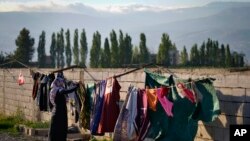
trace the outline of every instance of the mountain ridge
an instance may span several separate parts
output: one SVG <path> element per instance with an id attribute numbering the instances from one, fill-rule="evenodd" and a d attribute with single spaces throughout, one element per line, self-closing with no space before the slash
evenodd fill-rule
<path id="1" fill-rule="evenodd" d="M 165 11 L 159 13 L 149 12 L 136 12 L 136 14 L 112 14 L 104 16 L 96 14 L 81 13 L 43 12 L 0 12 L 0 45 L 1 51 L 8 52 L 12 51 L 16 48 L 14 42 L 18 35 L 20 30 L 24 27 L 30 30 L 31 36 L 35 38 L 35 48 L 37 48 L 38 39 L 43 29 L 46 33 L 46 52 L 49 53 L 50 39 L 53 32 L 59 32 L 61 26 L 65 30 L 69 27 L 71 34 L 71 40 L 73 39 L 74 29 L 78 28 L 80 34 L 83 27 L 86 30 L 88 43 L 88 48 L 90 49 L 92 42 L 93 33 L 98 30 L 101 34 L 102 38 L 102 46 L 105 37 L 108 37 L 112 29 L 116 30 L 118 35 L 119 29 L 132 36 L 132 42 L 135 46 L 139 44 L 139 36 L 142 31 L 146 34 L 148 46 L 151 52 L 156 53 L 160 42 L 162 33 L 167 33 L 170 35 L 170 39 L 176 44 L 180 52 L 185 44 L 188 49 L 195 43 L 200 44 L 208 38 L 212 38 L 213 40 L 217 40 L 221 43 L 230 44 L 232 50 L 250 53 L 250 44 L 248 40 L 250 37 L 250 16 L 250 11 L 248 7 L 250 7 L 250 3 L 237 3 L 234 7 L 232 3 L 221 2 L 223 3 L 211 3 L 201 7 L 197 7 Z M 248 61 L 250 58 L 247 54 Z M 194 13 L 198 13 L 195 16 Z"/>

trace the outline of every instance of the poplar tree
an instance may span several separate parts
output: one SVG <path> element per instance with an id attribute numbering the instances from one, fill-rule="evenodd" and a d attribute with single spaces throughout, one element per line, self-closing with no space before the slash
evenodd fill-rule
<path id="1" fill-rule="evenodd" d="M 131 63 L 132 55 L 132 47 L 133 49 L 132 41 L 131 37 L 127 34 L 125 36 L 124 43 L 124 47 L 125 45 L 124 49 L 125 47 L 124 52 L 125 57 L 124 60 L 124 64 L 130 64 Z"/>
<path id="2" fill-rule="evenodd" d="M 46 42 L 45 37 L 45 31 L 42 31 L 41 35 L 39 37 L 39 41 L 37 50 L 38 54 L 38 64 L 40 68 L 46 67 L 45 66 L 46 60 L 45 45 Z"/>
<path id="3" fill-rule="evenodd" d="M 51 37 L 51 42 L 50 51 L 51 65 L 52 68 L 55 68 L 56 64 L 56 36 L 54 32 Z"/>
<path id="4" fill-rule="evenodd" d="M 220 65 L 221 67 L 225 67 L 225 59 L 226 57 L 225 52 L 225 48 L 224 44 L 221 45 L 220 54 Z"/>
<path id="5" fill-rule="evenodd" d="M 132 53 L 132 61 L 131 59 L 132 64 L 138 64 L 140 61 L 140 57 L 139 59 L 140 55 L 140 52 L 138 47 L 136 46 L 135 46 Z"/>
<path id="6" fill-rule="evenodd" d="M 206 53 L 205 49 L 206 47 L 205 42 L 203 42 L 200 48 L 200 54 L 201 58 L 200 56 L 200 62 L 201 66 L 204 66 L 205 64 L 206 58 L 205 60 L 206 56 L 205 58 Z"/>
<path id="7" fill-rule="evenodd" d="M 182 51 L 181 54 L 181 63 L 183 66 L 187 66 L 188 62 L 188 54 L 185 46 L 184 46 Z"/>
<path id="8" fill-rule="evenodd" d="M 197 44 L 194 44 L 191 49 L 190 54 L 190 62 L 192 65 L 193 66 L 198 66 L 199 65 L 198 61 L 199 63 L 199 53 L 198 49 Z"/>
<path id="9" fill-rule="evenodd" d="M 90 51 L 90 66 L 91 68 L 95 68 L 100 67 L 99 62 L 100 64 L 101 50 L 101 36 L 99 32 L 97 31 L 93 34 L 92 47 Z"/>
<path id="10" fill-rule="evenodd" d="M 141 33 L 140 36 L 140 42 L 139 46 L 140 50 L 140 63 L 148 63 L 150 58 L 150 55 L 148 49 L 146 45 L 146 37 L 144 33 Z"/>
<path id="11" fill-rule="evenodd" d="M 104 59 L 104 63 L 103 67 L 105 68 L 109 68 L 111 65 L 111 58 L 110 47 L 108 38 L 105 38 L 104 47 L 104 57 L 103 61 Z"/>
<path id="12" fill-rule="evenodd" d="M 106 63 L 105 65 L 106 61 L 105 63 L 106 56 L 104 52 L 104 49 L 101 48 L 100 51 L 100 58 L 99 65 L 97 65 L 101 68 L 106 68 Z"/>
<path id="13" fill-rule="evenodd" d="M 169 66 L 170 65 L 170 61 L 169 52 L 171 48 L 172 44 L 171 40 L 169 39 L 169 35 L 165 33 L 163 33 L 161 39 L 161 43 L 160 43 L 157 55 L 156 62 L 159 64 L 161 64 L 165 66 Z"/>
<path id="14" fill-rule="evenodd" d="M 225 63 L 226 67 L 231 67 L 231 54 L 229 45 L 227 44 L 226 48 L 225 59 Z"/>
<path id="15" fill-rule="evenodd" d="M 125 65 L 125 58 L 126 48 L 124 38 L 123 33 L 120 29 L 119 32 L 120 33 L 119 36 L 119 48 L 118 46 L 119 50 L 119 53 L 118 51 L 119 54 L 118 53 L 119 58 L 119 64 L 118 62 L 119 66 L 117 67 L 121 67 L 124 63 Z"/>
<path id="16" fill-rule="evenodd" d="M 61 64 L 60 57 L 60 53 L 61 55 L 60 50 L 61 52 L 60 47 L 60 41 L 61 43 L 60 39 L 61 41 L 60 33 L 57 33 L 56 47 L 56 65 L 58 69 L 61 65 L 60 62 Z"/>
<path id="17" fill-rule="evenodd" d="M 80 38 L 80 47 L 81 45 L 80 52 L 81 57 L 80 61 L 80 65 L 84 67 L 86 67 L 86 61 L 87 57 L 88 49 L 86 34 L 85 29 L 82 29 L 81 35 Z"/>
<path id="18" fill-rule="evenodd" d="M 78 37 L 78 29 L 75 29 L 74 36 L 74 45 L 73 49 L 74 63 L 75 65 L 79 65 L 79 52 Z"/>
<path id="19" fill-rule="evenodd" d="M 70 36 L 70 32 L 68 28 L 65 34 L 66 36 L 66 45 L 65 49 L 66 61 L 67 66 L 70 66 L 72 61 L 72 54 L 71 47 Z"/>
<path id="20" fill-rule="evenodd" d="M 117 38 L 116 34 L 114 30 L 112 30 L 110 34 L 111 46 L 111 67 L 112 67 L 116 68 L 120 66 L 119 63 L 119 51 Z"/>
<path id="21" fill-rule="evenodd" d="M 60 66 L 62 69 L 65 65 L 64 54 L 65 45 L 64 44 L 64 32 L 63 28 L 61 28 L 60 35 L 60 43 L 59 41 L 60 55 L 59 53 L 60 57 Z"/>

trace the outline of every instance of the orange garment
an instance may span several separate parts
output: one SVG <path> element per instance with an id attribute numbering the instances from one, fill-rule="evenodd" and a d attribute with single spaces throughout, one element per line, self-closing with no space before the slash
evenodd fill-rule
<path id="1" fill-rule="evenodd" d="M 146 89 L 147 99 L 149 106 L 149 108 L 153 110 L 154 111 L 156 111 L 157 97 L 156 93 L 157 95 L 157 89 Z"/>

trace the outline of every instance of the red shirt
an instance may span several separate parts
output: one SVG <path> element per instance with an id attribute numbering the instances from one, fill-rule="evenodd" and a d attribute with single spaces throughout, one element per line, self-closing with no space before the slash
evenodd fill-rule
<path id="1" fill-rule="evenodd" d="M 120 111 L 119 106 L 120 96 L 119 94 L 121 87 L 117 80 L 114 78 L 110 78 L 106 80 L 108 81 L 107 82 L 104 97 L 101 119 L 98 128 L 98 133 L 111 132 L 113 132 Z"/>

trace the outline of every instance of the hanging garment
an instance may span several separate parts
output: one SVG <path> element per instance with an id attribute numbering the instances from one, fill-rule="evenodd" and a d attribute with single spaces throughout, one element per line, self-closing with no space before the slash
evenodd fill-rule
<path id="1" fill-rule="evenodd" d="M 102 113 L 101 118 L 98 129 L 98 133 L 111 132 L 113 132 L 115 127 L 116 121 L 119 115 L 119 111 L 120 91 L 121 87 L 117 80 L 114 78 L 109 78 L 106 85 L 104 97 Z"/>
<path id="2" fill-rule="evenodd" d="M 166 96 L 168 93 L 169 89 L 167 88 L 158 88 L 157 91 L 157 97 L 160 102 L 161 105 L 165 111 L 168 116 L 173 117 L 172 109 L 173 105 L 173 103 L 166 98 Z"/>
<path id="3" fill-rule="evenodd" d="M 75 117 L 75 123 L 79 122 L 78 121 L 81 107 L 79 106 L 81 105 L 80 102 L 81 102 L 77 93 L 77 91 L 73 91 L 73 92 L 68 94 L 68 96 L 70 104 L 71 115 Z M 67 83 L 67 88 L 70 89 L 74 87 L 75 86 L 74 82 L 70 81 L 68 82 Z"/>
<path id="4" fill-rule="evenodd" d="M 157 89 L 146 89 L 147 98 L 149 107 L 151 109 L 154 111 L 156 111 L 157 98 L 156 93 L 157 93 Z"/>
<path id="5" fill-rule="evenodd" d="M 79 88 L 77 90 L 77 96 L 78 96 L 80 100 L 80 104 L 79 107 L 80 105 L 79 120 L 79 126 L 82 128 L 87 129 L 91 129 L 89 128 L 90 126 L 90 113 L 91 109 L 90 109 L 91 107 L 88 95 L 88 93 L 92 93 L 92 90 L 94 90 L 94 84 L 90 86 L 92 87 L 89 88 L 88 85 L 86 89 L 84 85 L 81 81 Z"/>
<path id="6" fill-rule="evenodd" d="M 137 105 L 137 112 L 135 128 L 136 131 L 138 136 L 137 139 L 139 141 L 143 141 L 145 139 L 147 132 L 149 129 L 151 125 L 151 124 L 148 117 L 148 106 L 147 95 L 145 91 L 146 90 L 138 90 Z"/>
<path id="7" fill-rule="evenodd" d="M 48 101 L 47 95 L 48 97 L 47 91 L 48 93 L 47 89 L 48 77 L 46 76 L 44 76 L 41 81 L 40 83 L 39 92 L 39 107 L 40 111 L 48 111 L 48 103 L 47 99 Z"/>
<path id="8" fill-rule="evenodd" d="M 220 106 L 218 98 L 216 94 L 216 91 L 211 80 L 209 79 L 205 79 L 203 80 L 199 80 L 194 82 L 195 86 L 195 90 L 202 95 L 200 99 L 197 104 L 197 107 L 192 117 L 195 120 L 201 120 L 205 122 L 211 122 L 215 120 L 221 112 L 220 110 Z"/>
<path id="9" fill-rule="evenodd" d="M 154 112 L 150 109 L 148 113 L 151 124 L 149 131 L 148 129 L 147 138 L 149 139 L 167 141 L 193 141 L 197 131 L 198 127 L 198 120 L 207 121 L 205 122 L 212 121 L 218 116 L 219 112 L 219 104 L 217 96 L 211 81 L 209 79 L 195 82 L 197 88 L 201 93 L 203 95 L 203 99 L 200 103 L 200 107 L 198 110 L 197 104 L 191 102 L 186 98 L 181 98 L 177 91 L 176 87 L 172 87 L 170 92 L 168 96 L 169 100 L 173 102 L 174 105 L 172 111 L 174 116 L 170 118 L 170 117 L 166 116 L 165 112 L 161 105 L 157 104 L 157 110 L 158 111 Z M 155 86 L 160 87 L 161 85 L 168 86 L 175 86 L 175 84 L 189 82 L 186 80 L 175 80 L 171 77 L 168 78 L 163 76 L 158 75 L 145 70 L 146 74 L 146 86 L 150 86 L 151 88 L 155 88 Z M 188 90 L 191 87 L 187 86 Z M 166 82 L 165 84 L 161 82 Z"/>
<path id="10" fill-rule="evenodd" d="M 42 85 L 41 84 L 43 83 L 41 83 L 43 79 L 45 76 L 44 74 L 41 74 L 40 78 L 39 76 L 38 85 L 38 90 L 36 96 L 36 103 L 38 106 L 40 110 L 40 98 L 42 97 L 43 99 L 41 92 L 42 92 L 41 89 Z"/>
<path id="11" fill-rule="evenodd" d="M 123 104 L 118 118 L 115 126 L 113 140 L 116 141 L 125 141 L 129 140 L 128 133 L 128 128 L 129 112 L 127 108 L 126 109 L 128 102 L 128 100 L 130 96 L 132 91 L 135 88 L 132 86 L 131 85 L 128 89 L 128 90 L 125 100 Z M 131 98 L 130 100 L 132 100 Z"/>
<path id="12" fill-rule="evenodd" d="M 128 112 L 127 130 L 127 132 L 129 141 L 130 140 L 132 140 L 136 138 L 136 132 L 135 128 L 136 124 L 135 119 L 137 115 L 137 101 L 138 93 L 138 89 L 132 86 L 130 86 L 129 89 L 129 96 L 128 101 L 126 105 L 126 108 Z"/>
<path id="13" fill-rule="evenodd" d="M 35 98 L 36 98 L 39 85 L 39 84 L 38 80 L 39 82 L 40 73 L 36 72 L 37 73 L 33 73 L 32 76 L 34 83 L 33 82 L 32 96 L 33 100 L 35 100 Z"/>
<path id="14" fill-rule="evenodd" d="M 23 74 L 20 72 L 19 75 L 18 79 L 18 83 L 19 85 L 23 85 L 25 81 L 24 78 Z"/>
<path id="15" fill-rule="evenodd" d="M 55 74 L 53 73 L 49 74 L 48 76 L 47 91 L 48 96 L 47 97 L 48 104 L 48 108 L 50 111 L 51 112 L 53 108 L 53 106 L 50 100 L 50 95 L 51 85 L 55 78 Z"/>
<path id="16" fill-rule="evenodd" d="M 104 132 L 99 132 L 98 129 L 101 118 L 103 108 L 104 96 L 106 84 L 106 80 L 102 80 L 101 82 L 96 85 L 96 87 L 95 94 L 96 94 L 95 98 L 95 102 L 93 114 L 93 118 L 91 122 L 91 126 L 92 125 L 90 129 L 91 129 L 91 134 L 94 135 L 102 135 L 103 133 Z"/>
<path id="17" fill-rule="evenodd" d="M 190 90 L 185 87 L 183 83 L 178 83 L 177 85 L 176 83 L 176 88 L 178 92 L 178 93 L 182 98 L 186 97 L 188 99 L 193 103 L 195 103 L 196 99 L 195 98 L 195 94 Z"/>

